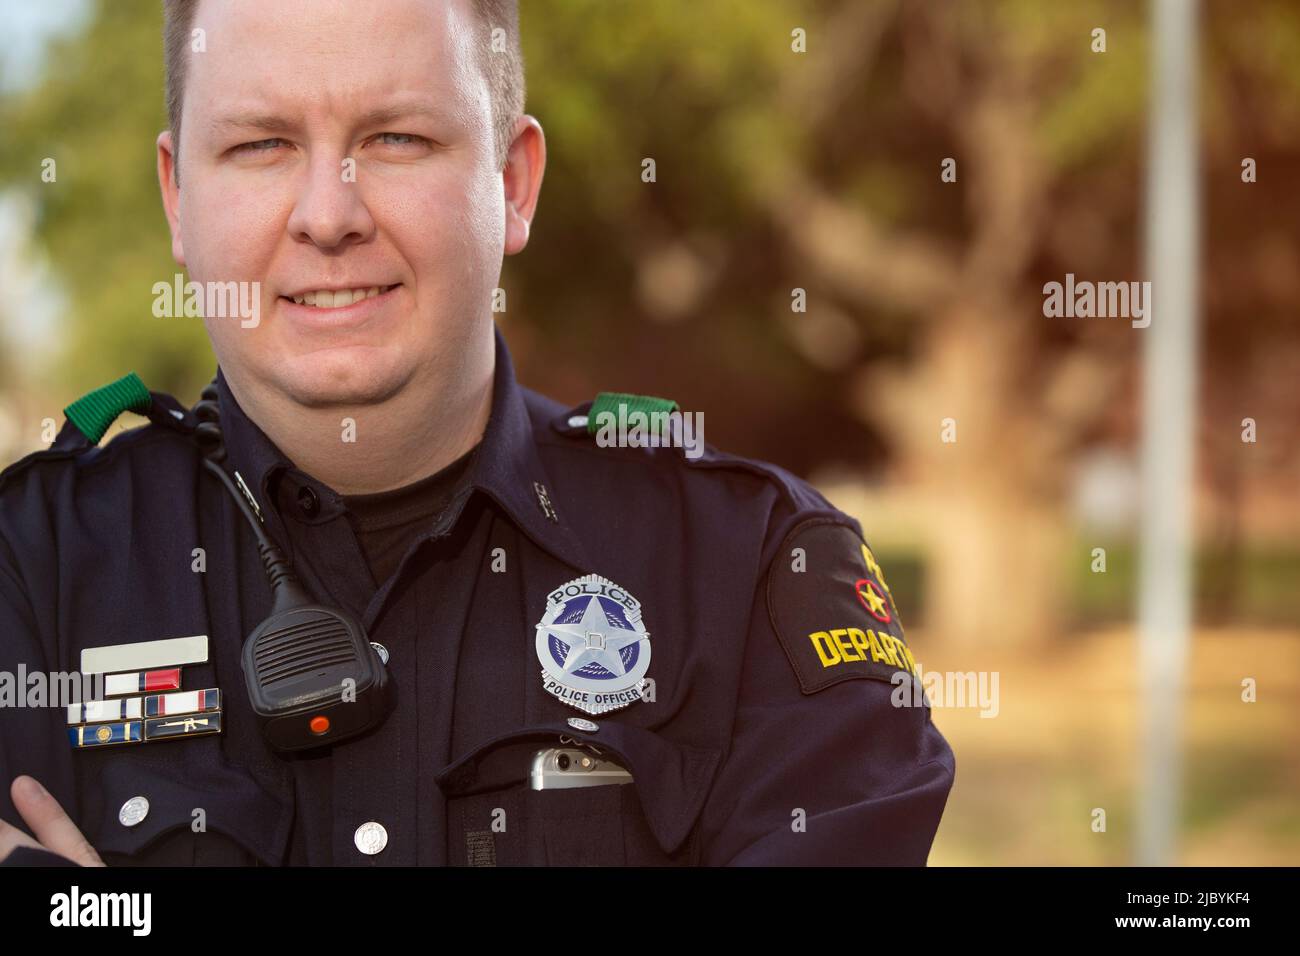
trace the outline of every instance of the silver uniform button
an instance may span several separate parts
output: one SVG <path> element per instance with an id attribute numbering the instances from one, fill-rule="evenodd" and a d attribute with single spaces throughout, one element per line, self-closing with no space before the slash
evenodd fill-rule
<path id="1" fill-rule="evenodd" d="M 125 802 L 119 811 L 119 821 L 123 826 L 130 827 L 136 826 L 146 818 L 150 809 L 149 801 L 143 796 L 135 796 Z"/>
<path id="2" fill-rule="evenodd" d="M 389 659 L 389 652 L 385 646 L 376 642 L 371 642 L 371 644 L 379 656 L 383 664 L 387 666 Z"/>
<path id="3" fill-rule="evenodd" d="M 571 717 L 567 719 L 567 724 L 571 727 L 577 730 L 593 733 L 599 731 L 599 725 L 595 722 L 587 719 L 576 717 Z"/>
<path id="4" fill-rule="evenodd" d="M 388 838 L 386 830 L 381 824 L 373 821 L 361 825 L 354 833 L 354 843 L 359 851 L 368 855 L 374 855 L 379 853 L 386 847 Z"/>

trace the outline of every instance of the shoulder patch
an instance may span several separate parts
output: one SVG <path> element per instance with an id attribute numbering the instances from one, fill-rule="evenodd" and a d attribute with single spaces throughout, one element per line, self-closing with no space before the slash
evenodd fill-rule
<path id="1" fill-rule="evenodd" d="M 833 517 L 816 517 L 800 523 L 786 537 L 768 572 L 767 603 L 771 623 L 805 694 L 811 694 L 844 680 L 860 678 L 891 682 L 899 670 L 919 676 L 917 664 L 905 642 L 894 603 L 882 572 L 866 543 L 852 527 Z"/>

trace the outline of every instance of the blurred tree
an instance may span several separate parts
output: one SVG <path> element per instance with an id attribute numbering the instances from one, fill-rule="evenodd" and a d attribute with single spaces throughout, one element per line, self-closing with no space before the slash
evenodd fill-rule
<path id="1" fill-rule="evenodd" d="M 1135 339 L 1119 328 L 1053 326 L 1042 317 L 1039 273 L 1057 250 L 1078 270 L 1131 279 L 1144 61 L 1142 9 L 1128 4 L 880 3 L 640 5 L 634 18 L 622 3 L 555 4 L 528 30 L 531 103 L 550 131 L 552 162 L 537 235 L 540 247 L 510 267 L 526 290 L 584 262 L 580 281 L 548 286 L 546 308 L 526 307 L 548 336 L 546 355 L 579 356 L 578 365 L 624 374 L 651 391 L 672 385 L 684 405 L 747 418 L 771 439 L 758 453 L 797 467 L 831 456 L 868 468 L 890 456 L 897 476 L 923 487 L 933 509 L 927 546 L 931 623 L 950 636 L 977 639 L 1036 638 L 1056 631 L 1063 576 L 1057 569 L 1068 533 L 1063 491 L 1066 457 L 1105 410 Z M 1114 38 L 1106 55 L 1090 52 L 1091 29 L 1103 22 Z M 627 303 L 639 313 L 613 330 L 607 303 Z M 641 157 L 656 159 L 658 182 L 639 181 Z M 957 158 L 957 183 L 940 183 L 943 158 Z M 808 313 L 789 310 L 794 287 L 808 291 Z M 854 438 L 828 404 L 867 426 Z M 944 418 L 957 420 L 957 444 L 939 441 Z M 808 53 L 793 52 L 791 30 L 806 30 Z M 646 366 L 615 358 L 623 349 Z"/>
<path id="2" fill-rule="evenodd" d="M 1133 440 L 1141 333 L 1123 320 L 1046 320 L 1041 286 L 1072 271 L 1082 280 L 1141 280 L 1139 248 L 1147 73 L 1147 5 L 1093 0 L 1066 5 L 1017 0 L 873 2 L 659 5 L 583 2 L 525 5 L 531 105 L 549 130 L 552 161 L 534 248 L 507 268 L 531 327 L 543 330 L 538 360 L 579 399 L 598 386 L 667 391 L 691 408 L 706 408 L 729 444 L 802 470 L 839 460 L 875 474 L 887 460 L 895 480 L 921 488 L 929 506 L 928 621 L 946 635 L 973 640 L 1031 640 L 1059 632 L 1066 582 L 1072 530 L 1066 503 L 1077 454 L 1090 443 Z M 1297 10 L 1281 0 L 1206 4 L 1204 89 L 1211 95 L 1244 95 L 1273 131 L 1295 128 Z M 1295 303 L 1295 218 L 1266 212 L 1280 197 L 1276 188 L 1251 194 L 1251 210 L 1225 235 L 1212 214 L 1205 256 L 1217 276 L 1242 239 L 1263 228 L 1271 244 L 1258 258 L 1272 278 L 1272 317 L 1255 313 L 1249 337 L 1212 293 L 1205 318 L 1210 340 L 1233 335 L 1241 353 L 1295 356 L 1295 341 L 1275 306 Z M 1205 166 L 1212 196 L 1238 210 L 1244 202 L 1234 160 Z M 1237 111 L 1207 109 L 1207 136 L 1216 137 Z M 1239 280 L 1221 283 L 1234 305 L 1253 298 Z M 789 311 L 793 288 L 807 290 L 808 313 Z M 1278 384 L 1291 397 L 1259 406 L 1292 411 L 1298 391 Z M 657 183 L 637 178 L 646 156 L 656 161 Z M 957 444 L 939 440 L 946 418 L 957 421 Z M 942 183 L 940 163 L 955 158 L 957 182 Z M 807 53 L 790 49 L 793 29 L 806 30 Z M 1097 27 L 1108 33 L 1105 53 L 1092 49 Z M 1250 383 L 1235 378 L 1237 390 L 1260 396 Z M 1208 375 L 1207 399 L 1223 386 Z M 1238 436 L 1217 427 L 1219 445 Z M 864 426 L 846 430 L 845 412 Z"/>
<path id="3" fill-rule="evenodd" d="M 883 314 L 908 323 L 906 361 L 895 354 L 866 355 L 855 377 L 857 409 L 887 433 L 900 477 L 922 489 L 928 508 L 928 624 L 947 636 L 978 642 L 1021 642 L 1059 633 L 1071 533 L 1066 485 L 1076 453 L 1103 417 L 1141 342 L 1127 321 L 1046 320 L 1041 284 L 1074 271 L 1082 279 L 1137 280 L 1134 246 L 1145 71 L 1144 7 L 1130 4 L 908 3 L 843 5 L 824 31 L 841 53 L 831 59 L 860 79 L 850 84 L 830 70 L 821 90 L 795 90 L 787 100 L 822 103 L 830 155 L 805 158 L 784 173 L 766 202 L 794 253 L 825 287 L 865 318 Z M 890 183 L 908 199 L 882 217 L 877 196 Z M 1107 52 L 1092 52 L 1093 28 L 1107 30 Z M 956 183 L 941 182 L 941 162 L 955 159 Z M 872 158 L 864 163 L 853 146 L 870 142 Z M 956 441 L 942 440 L 946 420 L 954 424 Z"/>

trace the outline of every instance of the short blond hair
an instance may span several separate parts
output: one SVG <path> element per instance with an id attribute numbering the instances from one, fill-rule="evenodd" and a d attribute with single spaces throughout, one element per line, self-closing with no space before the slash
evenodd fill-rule
<path id="1" fill-rule="evenodd" d="M 503 168 L 515 124 L 523 112 L 526 92 L 519 34 L 518 0 L 470 0 L 479 24 L 480 63 L 484 66 L 491 100 L 495 154 L 498 168 Z M 175 151 L 179 154 L 182 106 L 193 23 L 199 0 L 163 0 L 163 29 L 166 108 Z M 502 49 L 492 52 L 493 34 L 498 29 L 504 31 Z"/>

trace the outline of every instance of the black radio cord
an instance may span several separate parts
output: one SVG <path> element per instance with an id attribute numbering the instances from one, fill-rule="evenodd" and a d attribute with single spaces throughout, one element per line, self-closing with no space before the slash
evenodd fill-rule
<path id="1" fill-rule="evenodd" d="M 191 410 L 199 421 L 193 433 L 202 450 L 204 467 L 221 481 L 254 532 L 258 551 L 273 597 L 273 614 L 314 603 L 306 593 L 283 553 L 266 533 L 260 517 L 254 512 L 245 496 L 232 480 L 223 465 L 227 456 L 220 424 L 220 411 L 215 380 L 203 389 L 200 400 Z"/>

